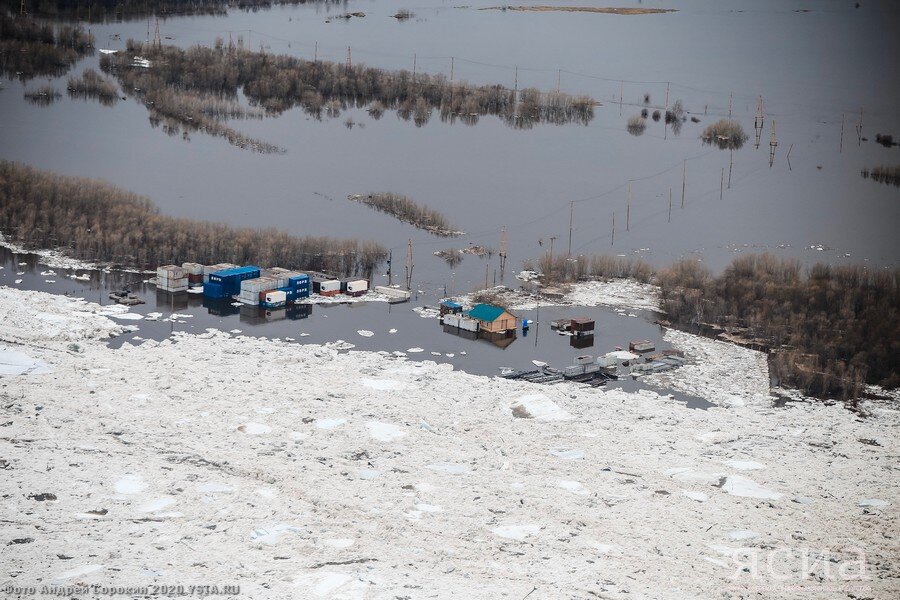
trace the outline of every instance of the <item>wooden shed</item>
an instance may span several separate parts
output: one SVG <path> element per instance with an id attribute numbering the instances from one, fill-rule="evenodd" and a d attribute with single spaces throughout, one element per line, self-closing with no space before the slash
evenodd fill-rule
<path id="1" fill-rule="evenodd" d="M 492 333 L 498 333 L 516 329 L 518 324 L 518 319 L 513 315 L 501 307 L 488 304 L 477 304 L 468 312 L 468 316 L 474 320 L 478 321 L 481 331 Z"/>

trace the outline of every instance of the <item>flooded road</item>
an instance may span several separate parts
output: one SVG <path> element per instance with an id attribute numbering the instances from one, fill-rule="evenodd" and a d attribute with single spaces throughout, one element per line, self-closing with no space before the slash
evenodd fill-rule
<path id="1" fill-rule="evenodd" d="M 545 253 L 553 237 L 556 252 L 567 252 L 571 209 L 573 255 L 603 253 L 639 256 L 660 267 L 687 255 L 720 270 L 737 252 L 768 251 L 813 262 L 897 265 L 898 189 L 860 178 L 861 168 L 898 162 L 900 150 L 874 144 L 875 133 L 900 134 L 900 85 L 892 75 L 900 41 L 888 28 L 900 18 L 900 8 L 889 2 L 867 2 L 857 10 L 847 2 L 653 2 L 651 6 L 678 9 L 668 14 L 627 16 L 577 13 L 477 10 L 489 1 L 458 9 L 447 3 L 426 1 L 413 8 L 417 16 L 403 23 L 389 17 L 397 8 L 372 2 L 348 2 L 339 7 L 297 6 L 218 17 L 178 17 L 160 22 L 164 42 L 183 46 L 239 38 L 249 47 L 276 54 L 345 61 L 349 45 L 353 61 L 383 68 L 450 74 L 473 83 L 498 83 L 590 94 L 601 102 L 590 125 L 541 125 L 517 131 L 494 117 L 482 117 L 476 126 L 443 123 L 436 114 L 421 128 L 389 112 L 377 122 L 360 108 L 318 121 L 296 108 L 278 117 L 232 122 L 237 130 L 286 148 L 284 155 L 260 155 L 231 146 L 221 139 L 194 132 L 187 141 L 150 127 L 145 107 L 130 99 L 111 107 L 66 97 L 45 108 L 25 103 L 22 92 L 45 81 L 4 82 L 0 98 L 0 157 L 67 174 L 98 177 L 151 198 L 164 213 L 251 227 L 277 226 L 293 232 L 377 240 L 403 256 L 408 238 L 414 243 L 414 287 L 433 297 L 449 285 L 462 292 L 484 286 L 485 264 L 492 284 L 499 260 L 469 257 L 452 269 L 432 252 L 476 243 L 497 249 L 502 225 L 509 228 L 509 269 L 504 277 Z M 437 238 L 346 199 L 347 195 L 381 190 L 402 193 L 442 212 L 467 235 L 457 239 Z M 627 133 L 625 121 L 643 108 L 665 108 L 667 87 L 669 105 L 680 99 L 691 116 L 678 134 L 651 119 L 643 136 Z M 704 126 L 730 112 L 751 136 L 749 142 L 732 154 L 700 143 Z M 91 25 L 99 47 L 122 49 L 127 38 L 146 39 L 147 21 Z M 759 95 L 764 97 L 765 121 L 759 148 L 754 145 L 754 119 Z M 774 120 L 778 140 L 773 165 L 769 166 L 769 140 Z M 365 18 L 332 19 L 346 10 L 364 10 Z M 74 72 L 99 64 L 96 55 L 79 62 Z M 633 202 L 626 208 L 629 180 Z M 53 81 L 63 91 L 65 77 Z"/>

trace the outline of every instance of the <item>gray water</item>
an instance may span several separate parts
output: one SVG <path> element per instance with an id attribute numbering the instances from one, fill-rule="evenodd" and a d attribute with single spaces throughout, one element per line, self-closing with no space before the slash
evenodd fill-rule
<path id="1" fill-rule="evenodd" d="M 658 266 L 692 256 L 719 270 L 739 251 L 770 251 L 812 262 L 897 265 L 900 197 L 896 188 L 860 178 L 860 168 L 899 161 L 900 149 L 874 144 L 875 132 L 900 134 L 900 89 L 895 75 L 900 42 L 890 27 L 900 21 L 900 7 L 890 2 L 866 2 L 857 10 L 851 2 L 650 2 L 639 6 L 678 8 L 676 14 L 623 16 L 580 13 L 479 11 L 486 1 L 465 8 L 424 0 L 411 7 L 417 18 L 401 23 L 389 17 L 398 7 L 374 2 L 347 2 L 346 9 L 366 11 L 366 18 L 325 22 L 338 10 L 320 6 L 287 7 L 253 13 L 234 11 L 227 17 L 174 18 L 160 23 L 165 42 L 186 46 L 241 35 L 251 47 L 310 58 L 318 41 L 318 57 L 344 61 L 350 44 L 354 61 L 385 68 L 411 68 L 448 74 L 453 55 L 456 79 L 512 85 L 518 64 L 518 87 L 560 88 L 565 92 L 590 94 L 602 102 L 591 125 L 540 125 L 525 131 L 510 129 L 497 118 L 483 117 L 476 126 L 442 123 L 437 116 L 420 129 L 389 112 L 378 122 L 361 110 L 346 111 L 338 118 L 315 121 L 298 109 L 260 121 L 234 121 L 236 129 L 288 149 L 284 155 L 259 155 L 196 132 L 188 142 L 150 127 L 145 108 L 132 99 L 111 108 L 66 98 L 46 108 L 24 102 L 21 83 L 6 81 L 0 96 L 0 156 L 67 174 L 98 177 L 152 198 L 164 213 L 256 227 L 277 226 L 293 232 L 374 239 L 404 255 L 407 238 L 414 240 L 414 287 L 436 293 L 452 280 L 458 292 L 484 286 L 485 262 L 471 256 L 453 270 L 431 254 L 434 250 L 473 243 L 498 248 L 500 226 L 509 227 L 509 265 L 514 270 L 545 252 L 553 235 L 557 252 L 568 250 L 570 201 L 574 203 L 573 254 L 609 253 L 640 256 Z M 457 240 L 438 239 L 346 199 L 346 195 L 379 190 L 400 192 L 440 210 L 469 235 Z M 667 80 L 670 104 L 679 98 L 700 123 L 686 122 L 680 135 L 650 120 L 645 134 L 636 138 L 625 131 L 625 120 L 643 107 L 643 93 L 651 94 L 651 107 L 664 105 Z M 699 137 L 704 125 L 727 114 L 731 92 L 733 113 L 752 137 L 736 152 L 729 178 L 729 153 L 702 145 Z M 99 46 L 122 49 L 127 38 L 146 39 L 146 21 L 92 25 Z M 765 98 L 766 122 L 759 150 L 753 147 L 753 122 L 758 94 Z M 772 120 L 776 120 L 779 145 L 770 168 L 768 140 Z M 631 178 L 633 194 L 629 231 L 625 231 L 627 182 Z M 687 159 L 685 207 L 681 209 L 682 161 Z M 96 56 L 80 61 L 75 70 L 98 65 Z M 856 135 L 860 106 L 864 108 L 861 143 Z M 495 254 L 488 268 L 491 284 L 498 260 Z M 348 115 L 365 128 L 343 126 Z M 722 168 L 728 188 L 719 200 Z M 616 214 L 615 244 L 611 243 L 612 212 Z M 668 221 L 668 195 L 671 188 L 674 207 Z M 845 118 L 843 148 L 840 142 L 841 115 Z"/>
<path id="2" fill-rule="evenodd" d="M 422 295 L 407 303 L 393 305 L 383 302 L 365 302 L 335 305 L 300 305 L 270 311 L 250 306 L 235 307 L 228 301 L 211 301 L 196 294 L 170 294 L 156 291 L 144 275 L 125 272 L 53 268 L 41 264 L 38 256 L 31 254 L 15 254 L 0 246 L 0 285 L 82 298 L 104 305 L 110 304 L 108 292 L 126 287 L 146 303 L 132 307 L 129 312 L 138 314 L 161 313 L 157 320 L 116 320 L 121 324 L 137 328 L 109 340 L 110 347 L 118 347 L 125 343 L 140 344 L 149 339 L 162 341 L 178 331 L 201 333 L 208 328 L 304 344 L 324 344 L 340 340 L 353 344 L 355 350 L 403 352 L 413 360 L 432 360 L 472 374 L 497 376 L 501 367 L 526 370 L 534 368 L 531 360 L 541 360 L 559 368 L 572 364 L 574 356 L 586 354 L 599 355 L 627 345 L 633 339 L 653 340 L 659 351 L 673 347 L 663 339 L 663 329 L 653 322 L 655 314 L 635 310 L 635 317 L 624 316 L 603 307 L 543 307 L 536 311 L 517 311 L 517 315 L 536 322 L 527 332 L 519 330 L 514 339 L 495 344 L 483 339 L 469 339 L 444 331 L 436 318 L 423 318 L 412 308 L 437 306 L 439 298 Z M 560 335 L 549 328 L 550 321 L 568 317 L 595 318 L 597 329 L 589 345 L 573 346 L 573 338 Z M 668 389 L 649 388 L 672 397 L 692 408 L 706 408 L 712 405 L 705 400 Z M 610 388 L 633 390 L 650 387 L 641 381 L 624 378 L 605 384 Z M 360 335 L 359 331 L 371 331 L 373 336 Z M 87 275 L 88 280 L 72 278 Z"/>
<path id="3" fill-rule="evenodd" d="M 199 133 L 188 142 L 149 128 L 145 108 L 130 100 L 110 109 L 91 102 L 63 100 L 45 109 L 24 103 L 19 83 L 7 83 L 0 99 L 3 117 L 0 156 L 69 174 L 96 176 L 151 197 L 165 213 L 253 226 L 277 225 L 295 232 L 372 238 L 395 248 L 414 238 L 419 285 L 446 283 L 450 270 L 427 256 L 434 249 L 471 242 L 497 246 L 500 226 L 510 227 L 510 265 L 541 255 L 553 234 L 566 247 L 570 201 L 615 192 L 576 204 L 572 252 L 638 254 L 658 265 L 695 254 L 717 269 L 743 249 L 768 250 L 812 261 L 896 264 L 898 246 L 894 232 L 900 211 L 897 189 L 861 179 L 860 168 L 897 160 L 898 150 L 856 140 L 858 109 L 864 107 L 863 134 L 899 132 L 897 79 L 892 77 L 900 43 L 888 29 L 900 14 L 890 3 L 817 3 L 810 13 L 793 13 L 807 3 L 755 2 L 739 13 L 742 3 L 664 3 L 679 13 L 629 16 L 564 13 L 518 13 L 454 8 L 441 3 L 413 8 L 418 18 L 401 24 L 388 17 L 396 7 L 350 2 L 347 8 L 367 11 L 367 18 L 326 23 L 326 7 L 304 6 L 216 17 L 169 19 L 161 29 L 176 44 L 206 43 L 240 30 L 254 48 L 262 41 L 267 51 L 310 57 L 317 39 L 320 57 L 343 60 L 350 44 L 356 61 L 388 68 L 411 68 L 414 52 L 418 70 L 447 73 L 453 55 L 457 79 L 512 84 L 513 65 L 519 64 L 519 86 L 554 87 L 559 67 L 561 89 L 604 100 L 590 126 L 542 126 L 518 132 L 487 116 L 474 127 L 444 124 L 436 118 L 420 129 L 389 114 L 377 123 L 360 110 L 317 123 L 296 109 L 278 118 L 235 123 L 236 128 L 287 148 L 285 156 L 255 155 Z M 393 189 L 441 210 L 471 235 L 452 242 L 436 239 L 345 200 L 347 194 Z M 765 96 L 768 119 L 759 151 L 750 144 L 735 153 L 731 187 L 719 201 L 720 168 L 728 168 L 728 153 L 703 147 L 698 138 L 704 124 L 727 113 L 729 91 L 734 91 L 733 113 L 751 133 L 757 93 Z M 649 91 L 653 106 L 664 103 L 665 84 L 625 84 L 625 107 L 613 101 L 621 85 L 568 73 L 647 81 L 670 81 L 670 102 L 680 98 L 701 123 L 687 123 L 679 137 L 655 122 L 637 139 L 625 132 L 624 119 L 640 110 L 642 94 Z M 146 22 L 92 26 L 100 46 L 122 48 L 127 37 L 145 38 Z M 483 280 L 484 265 L 467 258 L 456 281 L 473 286 Z M 630 231 L 624 231 L 627 180 L 647 177 L 673 166 L 668 173 L 634 183 Z M 779 144 L 774 167 L 767 167 L 769 122 L 777 120 Z M 680 210 L 681 160 L 694 157 L 688 164 L 685 210 Z M 612 211 L 619 221 L 615 244 L 609 244 Z M 347 130 L 343 123 L 348 114 L 366 127 Z M 668 188 L 674 195 L 672 223 L 667 222 Z M 843 152 L 839 152 L 841 113 L 846 115 Z M 96 66 L 96 56 L 78 66 Z M 784 156 L 792 144 L 790 169 Z"/>

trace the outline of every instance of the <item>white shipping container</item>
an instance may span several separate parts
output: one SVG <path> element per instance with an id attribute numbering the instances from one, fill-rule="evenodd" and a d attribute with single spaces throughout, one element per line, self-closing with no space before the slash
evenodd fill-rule
<path id="1" fill-rule="evenodd" d="M 354 281 L 349 281 L 347 284 L 347 291 L 350 293 L 357 293 L 364 292 L 368 290 L 368 281 L 364 280 L 358 280 Z"/>
<path id="2" fill-rule="evenodd" d="M 282 303 L 286 302 L 286 293 L 283 291 L 274 291 L 265 293 L 265 302 L 269 304 L 275 304 Z"/>
<path id="3" fill-rule="evenodd" d="M 256 294 L 285 286 L 279 286 L 277 279 L 270 277 L 260 277 L 258 278 L 242 280 L 240 289 L 241 293 L 248 292 L 255 292 Z"/>
<path id="4" fill-rule="evenodd" d="M 173 278 L 180 278 L 186 276 L 185 270 L 181 267 L 174 265 L 166 265 L 158 267 L 156 272 L 158 277 Z"/>
<path id="5" fill-rule="evenodd" d="M 341 286 L 339 280 L 325 280 L 320 283 L 320 293 L 339 292 Z"/>
<path id="6" fill-rule="evenodd" d="M 580 365 L 592 363 L 594 359 L 592 355 L 582 355 L 575 358 L 575 364 L 580 364 Z"/>
<path id="7" fill-rule="evenodd" d="M 171 292 L 176 292 L 187 291 L 188 287 L 187 283 L 182 285 L 157 286 L 160 290 Z"/>
<path id="8" fill-rule="evenodd" d="M 468 331 L 475 332 L 478 330 L 478 322 L 470 318 L 452 313 L 444 315 L 442 323 Z"/>
<path id="9" fill-rule="evenodd" d="M 190 262 L 186 262 L 182 264 L 182 267 L 188 275 L 201 275 L 203 272 L 203 265 L 196 263 Z"/>

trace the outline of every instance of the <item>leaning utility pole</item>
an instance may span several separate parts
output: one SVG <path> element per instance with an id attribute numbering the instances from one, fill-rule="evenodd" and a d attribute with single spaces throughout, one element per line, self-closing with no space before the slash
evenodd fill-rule
<path id="1" fill-rule="evenodd" d="M 570 201 L 570 221 L 569 226 L 568 245 L 567 256 L 571 257 L 572 236 L 573 228 L 573 221 L 574 201 Z"/>
<path id="2" fill-rule="evenodd" d="M 684 209 L 685 199 L 686 172 L 686 158 L 683 161 L 683 181 L 682 186 L 681 205 L 681 209 Z"/>
<path id="3" fill-rule="evenodd" d="M 630 218 L 631 196 L 631 183 L 629 180 L 628 185 L 627 207 L 626 216 L 626 231 L 630 231 Z"/>

